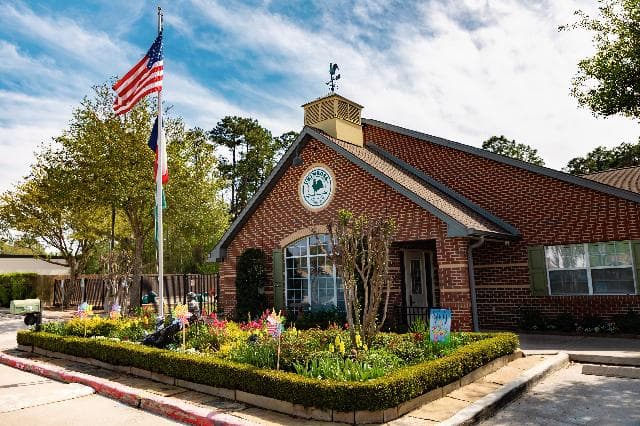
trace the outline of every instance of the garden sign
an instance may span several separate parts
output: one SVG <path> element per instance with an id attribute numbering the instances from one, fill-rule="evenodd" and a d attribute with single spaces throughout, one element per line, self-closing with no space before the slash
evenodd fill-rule
<path id="1" fill-rule="evenodd" d="M 430 309 L 430 315 L 429 322 L 430 340 L 433 342 L 446 342 L 449 340 L 451 325 L 451 318 L 452 314 L 450 309 Z"/>

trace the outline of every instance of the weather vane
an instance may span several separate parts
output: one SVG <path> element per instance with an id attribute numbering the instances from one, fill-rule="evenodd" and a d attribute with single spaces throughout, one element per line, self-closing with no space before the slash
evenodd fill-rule
<path id="1" fill-rule="evenodd" d="M 338 64 L 330 63 L 329 69 L 330 77 L 330 81 L 326 83 L 330 88 L 331 92 L 335 92 L 337 88 L 337 82 L 340 78 L 340 74 L 336 75 L 336 71 L 340 70 L 339 69 Z"/>

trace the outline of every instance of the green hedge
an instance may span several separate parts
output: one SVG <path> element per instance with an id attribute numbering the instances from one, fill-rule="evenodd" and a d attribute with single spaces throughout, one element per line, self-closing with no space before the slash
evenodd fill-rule
<path id="1" fill-rule="evenodd" d="M 361 410 L 378 410 L 392 407 L 416 397 L 435 388 L 449 384 L 494 359 L 514 352 L 518 346 L 518 337 L 511 333 L 492 334 L 489 338 L 469 344 L 442 358 L 399 369 L 380 378 L 365 382 L 346 382 L 313 379 L 290 373 L 257 368 L 249 365 L 236 363 L 205 355 L 180 353 L 148 347 L 138 344 L 101 339 L 74 337 L 65 337 L 47 333 L 21 330 L 16 337 L 20 345 L 32 345 L 46 350 L 64 353 L 75 356 L 92 358 L 115 365 L 131 366 L 210 386 L 240 390 L 308 406 L 344 411 Z"/>
<path id="2" fill-rule="evenodd" d="M 11 300 L 20 299 L 32 298 L 36 296 L 34 282 L 37 277 L 37 274 L 31 273 L 12 273 L 10 274 L 0 274 L 0 306 L 5 307 L 9 307 Z"/>

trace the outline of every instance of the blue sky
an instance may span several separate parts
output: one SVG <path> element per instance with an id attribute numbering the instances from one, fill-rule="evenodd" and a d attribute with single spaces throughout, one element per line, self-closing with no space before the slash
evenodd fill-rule
<path id="1" fill-rule="evenodd" d="M 72 111 L 93 86 L 125 72 L 147 51 L 156 33 L 156 5 L 162 5 L 165 15 L 165 104 L 173 106 L 171 114 L 183 116 L 189 125 L 210 129 L 222 116 L 235 114 L 254 117 L 276 134 L 303 127 L 301 104 L 325 94 L 328 62 L 337 62 L 341 67 L 340 93 L 365 106 L 363 115 L 477 146 L 490 136 L 499 133 L 536 147 L 550 167 L 561 168 L 570 159 L 600 145 L 610 146 L 638 140 L 639 124 L 624 118 L 599 119 L 579 107 L 568 91 L 578 60 L 593 52 L 589 33 L 556 31 L 558 26 L 572 21 L 574 9 L 595 10 L 596 0 L 426 0 L 421 2 L 397 1 L 271 1 L 219 2 L 211 0 L 139 1 L 0 1 L 0 191 L 9 188 L 25 175 L 37 145 L 59 134 L 68 125 Z"/>

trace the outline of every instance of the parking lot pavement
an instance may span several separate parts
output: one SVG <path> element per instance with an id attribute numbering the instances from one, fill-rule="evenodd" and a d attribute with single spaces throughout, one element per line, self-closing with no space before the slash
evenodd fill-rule
<path id="1" fill-rule="evenodd" d="M 16 332 L 21 329 L 25 329 L 28 328 L 24 323 L 22 318 L 16 318 L 0 317 L 0 350 L 13 348 L 17 346 L 16 337 Z"/>
<path id="2" fill-rule="evenodd" d="M 528 392 L 501 410 L 493 417 L 482 423 L 483 426 L 522 425 L 640 425 L 640 380 L 586 375 L 581 374 L 582 364 L 571 364 L 567 368 L 557 371 L 535 386 Z"/>

